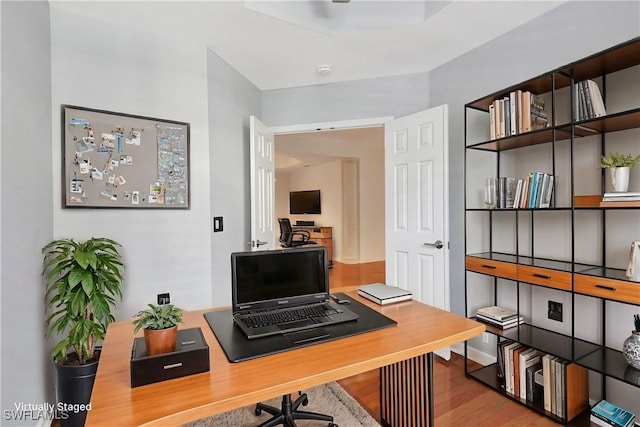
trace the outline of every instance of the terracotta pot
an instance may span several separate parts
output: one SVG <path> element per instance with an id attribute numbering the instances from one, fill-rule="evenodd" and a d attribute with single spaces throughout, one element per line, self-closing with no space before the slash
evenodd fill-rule
<path id="1" fill-rule="evenodd" d="M 175 350 L 177 339 L 177 325 L 170 328 L 159 330 L 144 329 L 144 338 L 148 356 L 172 352 Z"/>

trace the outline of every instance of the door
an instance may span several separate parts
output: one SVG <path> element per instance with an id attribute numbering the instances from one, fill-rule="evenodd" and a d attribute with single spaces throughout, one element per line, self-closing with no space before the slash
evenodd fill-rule
<path id="1" fill-rule="evenodd" d="M 274 216 L 275 209 L 274 204 L 275 197 L 274 190 L 275 186 L 274 142 L 273 132 L 256 118 L 250 115 L 250 162 L 251 184 L 251 251 L 258 250 L 275 249 Z"/>
<path id="2" fill-rule="evenodd" d="M 434 108 L 389 121 L 385 125 L 385 237 L 386 283 L 411 291 L 416 299 L 422 302 L 449 311 L 448 238 L 448 111 L 446 104 Z M 447 359 L 451 356 L 447 348 L 438 354 Z"/>

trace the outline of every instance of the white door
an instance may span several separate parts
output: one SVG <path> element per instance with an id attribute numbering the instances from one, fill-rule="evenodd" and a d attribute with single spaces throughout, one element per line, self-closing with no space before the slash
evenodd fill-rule
<path id="1" fill-rule="evenodd" d="M 449 311 L 448 234 L 448 111 L 446 104 L 425 111 L 389 121 L 385 125 L 385 237 L 386 283 L 411 291 L 416 299 L 422 302 Z M 450 357 L 449 348 L 437 353 L 446 359 Z"/>
<path id="2" fill-rule="evenodd" d="M 251 182 L 251 251 L 258 250 L 275 249 L 274 216 L 275 210 L 274 203 L 275 197 L 274 190 L 275 186 L 274 163 L 274 137 L 273 132 L 256 118 L 250 115 L 250 160 Z"/>

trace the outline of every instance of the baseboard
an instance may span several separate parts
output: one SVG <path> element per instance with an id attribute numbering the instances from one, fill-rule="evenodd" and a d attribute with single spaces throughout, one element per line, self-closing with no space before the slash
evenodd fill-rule
<path id="1" fill-rule="evenodd" d="M 497 360 L 495 356 L 482 352 L 470 346 L 467 346 L 467 355 L 469 359 L 484 366 L 496 363 Z M 459 343 L 451 346 L 451 351 L 452 351 L 464 357 L 464 343 Z"/>

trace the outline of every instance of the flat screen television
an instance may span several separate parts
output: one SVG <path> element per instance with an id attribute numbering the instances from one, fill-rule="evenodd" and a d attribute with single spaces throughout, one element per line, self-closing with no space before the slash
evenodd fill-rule
<path id="1" fill-rule="evenodd" d="M 321 205 L 320 190 L 308 190 L 306 191 L 292 191 L 289 198 L 290 204 L 290 214 L 321 214 Z"/>

